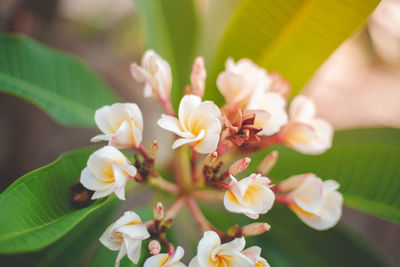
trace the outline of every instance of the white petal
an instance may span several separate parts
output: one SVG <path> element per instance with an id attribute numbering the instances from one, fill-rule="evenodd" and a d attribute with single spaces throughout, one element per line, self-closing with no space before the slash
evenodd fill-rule
<path id="1" fill-rule="evenodd" d="M 143 224 L 134 224 L 132 225 L 124 225 L 118 228 L 118 232 L 122 233 L 132 239 L 142 240 L 146 239 L 150 237 L 150 235 L 148 231 L 146 226 Z"/>
<path id="2" fill-rule="evenodd" d="M 115 147 L 120 149 L 125 148 L 129 148 L 137 145 L 135 141 L 132 137 L 133 137 L 130 124 L 129 121 L 123 121 L 116 133 L 109 142 L 109 144 Z"/>
<path id="3" fill-rule="evenodd" d="M 172 149 L 176 149 L 176 148 L 189 143 L 196 142 L 204 138 L 205 134 L 205 131 L 203 130 L 201 130 L 197 137 L 191 138 L 182 138 L 178 139 L 173 143 L 172 148 Z"/>
<path id="4" fill-rule="evenodd" d="M 105 190 L 110 188 L 109 184 L 108 184 L 94 176 L 86 166 L 82 171 L 81 174 L 80 181 L 82 185 L 86 188 L 94 191 L 99 190 Z"/>
<path id="5" fill-rule="evenodd" d="M 143 267 L 163 267 L 166 261 L 168 260 L 169 256 L 167 253 L 160 253 L 160 254 L 149 257 L 144 263 Z"/>
<path id="6" fill-rule="evenodd" d="M 123 235 L 124 237 L 124 244 L 126 248 L 128 257 L 133 263 L 137 264 L 139 260 L 140 256 L 141 246 L 142 242 L 140 241 L 142 240 L 132 239 Z"/>
<path id="7" fill-rule="evenodd" d="M 245 241 L 244 237 L 239 237 L 241 238 L 236 238 L 231 241 L 227 243 L 222 244 L 219 248 L 219 249 L 221 252 L 225 250 L 233 251 L 237 251 L 239 252 L 243 250 L 245 246 Z"/>
<path id="8" fill-rule="evenodd" d="M 120 260 L 127 254 L 127 250 L 125 246 L 125 244 L 122 244 L 119 252 L 116 259 L 115 263 L 115 267 L 119 267 L 120 263 Z"/>
<path id="9" fill-rule="evenodd" d="M 198 261 L 198 256 L 195 256 L 190 262 L 188 266 L 189 267 L 202 267 Z"/>
<path id="10" fill-rule="evenodd" d="M 158 125 L 162 128 L 166 130 L 171 131 L 183 138 L 193 138 L 196 136 L 195 135 L 191 133 L 181 129 L 179 120 L 172 116 L 162 114 L 160 119 L 157 122 Z"/>
<path id="11" fill-rule="evenodd" d="M 225 250 L 221 255 L 222 257 L 225 256 L 224 258 L 229 261 L 229 265 L 227 266 L 238 267 L 253 267 L 254 265 L 252 261 L 240 252 L 228 250 Z"/>
<path id="12" fill-rule="evenodd" d="M 126 211 L 113 225 L 112 231 L 113 231 L 127 224 L 138 224 L 142 223 L 141 219 L 140 219 L 139 215 L 132 211 Z"/>
<path id="13" fill-rule="evenodd" d="M 200 266 L 208 266 L 209 264 L 209 259 L 213 250 L 214 249 L 220 245 L 221 243 L 219 236 L 213 231 L 208 231 L 203 233 L 203 238 L 199 241 L 197 249 L 197 260 Z"/>
<path id="14" fill-rule="evenodd" d="M 310 99 L 303 95 L 297 95 L 292 101 L 290 105 L 289 112 L 290 119 L 293 120 L 301 122 L 307 122 L 312 118 L 314 117 L 316 113 L 315 106 L 311 99 Z"/>
<path id="15" fill-rule="evenodd" d="M 117 163 L 115 163 L 115 165 L 122 169 L 125 172 L 131 177 L 134 177 L 137 173 L 137 169 L 133 165 L 129 165 Z"/>
<path id="16" fill-rule="evenodd" d="M 102 235 L 99 240 L 104 246 L 111 250 L 115 251 L 120 249 L 122 242 L 122 237 L 120 240 L 112 239 L 110 237 L 112 232 L 114 228 L 114 223 L 110 225 Z"/>
<path id="17" fill-rule="evenodd" d="M 141 67 L 135 63 L 132 63 L 130 67 L 131 74 L 134 79 L 138 82 L 142 82 L 146 80 L 147 76 L 146 78 L 147 74 L 146 71 Z"/>
<path id="18" fill-rule="evenodd" d="M 180 246 L 178 246 L 175 251 L 172 257 L 170 257 L 166 263 L 166 266 L 172 266 L 172 264 L 177 263 L 181 260 L 184 255 L 184 251 L 182 247 Z"/>
<path id="19" fill-rule="evenodd" d="M 113 136 L 115 134 L 100 134 L 95 136 L 89 141 L 94 142 L 105 141 L 109 141 Z"/>
<path id="20" fill-rule="evenodd" d="M 189 129 L 188 124 L 188 120 L 192 113 L 201 103 L 201 99 L 199 96 L 193 95 L 185 95 L 180 102 L 179 107 L 178 115 L 180 123 L 181 126 L 184 131 L 188 131 Z"/>
<path id="21" fill-rule="evenodd" d="M 114 192 L 114 188 L 112 184 L 107 189 L 103 190 L 99 190 L 95 191 L 95 192 L 92 196 L 91 198 L 92 200 L 102 198 L 107 196 L 113 193 Z"/>
<path id="22" fill-rule="evenodd" d="M 110 106 L 104 106 L 101 108 L 96 110 L 95 115 L 95 121 L 97 125 L 102 132 L 106 134 L 111 134 L 115 132 L 109 122 L 109 118 Z"/>
<path id="23" fill-rule="evenodd" d="M 113 178 L 112 175 L 112 164 L 114 161 L 127 164 L 129 163 L 125 156 L 117 149 L 112 146 L 106 146 L 96 151 L 90 156 L 88 160 L 87 165 L 92 174 L 98 178 L 107 181 Z"/>

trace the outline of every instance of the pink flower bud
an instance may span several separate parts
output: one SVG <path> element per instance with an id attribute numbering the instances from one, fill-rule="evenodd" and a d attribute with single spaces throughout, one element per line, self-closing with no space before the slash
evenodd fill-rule
<path id="1" fill-rule="evenodd" d="M 155 159 L 157 156 L 159 147 L 158 142 L 157 140 L 154 140 L 151 145 L 149 151 L 149 156 L 153 159 Z"/>
<path id="2" fill-rule="evenodd" d="M 276 163 L 278 159 L 278 151 L 276 151 L 274 150 L 265 157 L 259 166 L 257 172 L 263 175 L 265 175 L 273 168 Z"/>
<path id="3" fill-rule="evenodd" d="M 159 254 L 161 250 L 161 246 L 159 242 L 160 241 L 154 240 L 153 240 L 149 243 L 148 247 L 150 252 L 150 254 L 155 255 Z"/>
<path id="4" fill-rule="evenodd" d="M 234 176 L 245 170 L 247 168 L 251 161 L 251 159 L 247 157 L 245 157 L 241 159 L 236 161 L 236 162 L 231 165 L 229 169 L 229 173 Z"/>
<path id="5" fill-rule="evenodd" d="M 161 202 L 157 202 L 153 210 L 153 215 L 155 220 L 162 220 L 164 216 L 164 208 L 162 203 Z"/>
<path id="6" fill-rule="evenodd" d="M 237 234 L 239 230 L 239 226 L 236 224 L 234 225 L 228 229 L 227 234 L 230 236 L 236 236 L 236 234 Z"/>
<path id="7" fill-rule="evenodd" d="M 194 62 L 192 70 L 191 77 L 190 75 L 192 93 L 202 98 L 204 94 L 205 84 L 206 74 L 207 76 L 206 70 L 204 66 L 204 58 L 202 57 L 197 57 Z"/>
<path id="8" fill-rule="evenodd" d="M 218 157 L 218 153 L 215 151 L 207 155 L 204 159 L 204 165 L 209 166 L 210 166 L 214 165 Z"/>
<path id="9" fill-rule="evenodd" d="M 259 235 L 265 232 L 270 230 L 271 226 L 267 223 L 253 223 L 242 227 L 241 232 L 242 235 L 245 236 L 252 236 Z"/>

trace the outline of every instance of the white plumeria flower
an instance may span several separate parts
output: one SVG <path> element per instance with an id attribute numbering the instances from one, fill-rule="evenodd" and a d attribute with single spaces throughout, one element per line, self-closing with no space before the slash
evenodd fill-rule
<path id="1" fill-rule="evenodd" d="M 199 96 L 191 95 L 185 95 L 182 99 L 179 106 L 179 120 L 175 117 L 163 114 L 161 118 L 157 122 L 160 127 L 169 131 L 171 131 L 181 137 L 175 141 L 172 147 L 174 149 L 188 143 L 193 143 L 193 147 L 197 152 L 205 154 L 213 152 L 217 148 L 222 128 L 222 116 L 218 107 L 211 101 L 207 101 L 201 102 L 201 98 Z"/>
<path id="2" fill-rule="evenodd" d="M 259 255 L 261 255 L 261 248 L 257 246 L 252 246 L 242 251 L 242 255 L 243 254 L 249 258 L 254 264 L 254 267 L 270 267 L 269 263 L 263 258 Z"/>
<path id="3" fill-rule="evenodd" d="M 184 254 L 184 250 L 181 246 L 177 246 L 176 250 L 172 256 L 171 256 L 167 253 L 163 253 L 149 257 L 144 263 L 143 267 L 186 267 L 186 265 L 181 262 L 180 261 Z"/>
<path id="4" fill-rule="evenodd" d="M 100 242 L 109 249 L 114 251 L 119 250 L 118 255 L 116 259 L 115 266 L 118 267 L 121 259 L 126 255 L 134 264 L 138 263 L 140 257 L 141 245 L 142 241 L 150 237 L 149 233 L 146 226 L 142 223 L 141 219 L 134 211 L 128 211 L 115 222 L 109 226 L 100 238 Z"/>
<path id="5" fill-rule="evenodd" d="M 288 117 L 285 110 L 286 104 L 286 100 L 279 93 L 273 92 L 265 92 L 262 90 L 257 90 L 258 92 L 254 93 L 246 107 L 247 110 L 254 110 L 256 114 L 254 125 L 262 128 L 262 131 L 257 134 L 260 135 L 270 136 L 278 132 L 282 126 L 286 124 L 288 120 Z"/>
<path id="6" fill-rule="evenodd" d="M 249 267 L 254 266 L 253 262 L 247 257 L 241 253 L 245 245 L 245 241 L 244 237 L 236 238 L 230 242 L 222 244 L 220 239 L 218 235 L 213 231 L 204 232 L 203 238 L 199 242 L 197 249 L 197 256 L 194 257 L 189 264 L 189 267 L 217 267 L 221 266 L 244 267 Z"/>
<path id="7" fill-rule="evenodd" d="M 300 152 L 307 154 L 319 154 L 324 152 L 331 147 L 333 135 L 333 127 L 326 121 L 321 119 L 315 118 L 316 112 L 314 103 L 308 98 L 302 95 L 298 95 L 292 100 L 289 111 L 289 123 L 283 127 L 281 136 L 285 144 Z"/>
<path id="8" fill-rule="evenodd" d="M 134 79 L 139 82 L 145 82 L 146 84 L 144 89 L 144 93 L 145 97 L 155 96 L 163 100 L 169 99 L 171 88 L 172 82 L 172 78 L 171 69 L 169 63 L 162 58 L 152 50 L 147 50 L 144 54 L 142 61 L 140 66 L 135 63 L 131 64 L 131 73 Z"/>
<path id="9" fill-rule="evenodd" d="M 268 86 L 271 82 L 267 75 L 266 71 L 258 66 L 249 59 L 240 59 L 236 64 L 232 58 L 228 58 L 225 64 L 226 70 L 220 73 L 217 79 L 217 86 L 219 90 L 224 97 L 228 105 L 246 105 L 252 95 L 257 88 L 263 88 Z"/>
<path id="10" fill-rule="evenodd" d="M 126 148 L 138 147 L 142 141 L 143 123 L 143 117 L 140 109 L 135 103 L 116 103 L 110 106 L 105 106 L 97 110 L 95 114 L 95 121 L 100 130 L 104 133 L 96 136 L 91 139 L 92 142 L 103 141 L 109 141 L 109 145 L 111 145 L 121 149 Z"/>
<path id="11" fill-rule="evenodd" d="M 334 180 L 329 180 L 323 181 L 312 173 L 293 176 L 283 181 L 278 185 L 279 191 L 291 191 L 288 195 L 289 206 L 298 217 L 307 225 L 317 230 L 325 230 L 332 227 L 337 224 L 341 217 L 343 202 L 343 197 L 340 192 L 337 191 L 340 185 Z"/>
<path id="12" fill-rule="evenodd" d="M 80 181 L 82 185 L 88 189 L 95 191 L 91 199 L 96 199 L 108 196 L 109 195 L 114 192 L 119 199 L 125 200 L 125 185 L 131 178 L 135 176 L 137 171 L 135 167 L 131 165 L 127 158 L 118 150 L 114 147 L 110 146 L 106 146 L 92 153 L 88 159 L 87 166 L 82 171 Z"/>
<path id="13" fill-rule="evenodd" d="M 238 182 L 231 174 L 231 182 L 229 186 L 229 190 L 226 191 L 224 197 L 224 205 L 227 210 L 234 213 L 242 213 L 253 219 L 257 219 L 259 215 L 267 212 L 271 209 L 275 199 L 275 195 L 269 187 L 271 180 L 259 174 L 253 174 L 248 177 L 241 180 Z"/>

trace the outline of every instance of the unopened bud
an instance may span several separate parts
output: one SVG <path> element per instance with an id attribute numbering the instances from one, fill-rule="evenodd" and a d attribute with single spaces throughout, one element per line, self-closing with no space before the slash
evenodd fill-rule
<path id="1" fill-rule="evenodd" d="M 259 235 L 265 232 L 270 230 L 271 226 L 267 223 L 253 223 L 242 227 L 240 231 L 243 236 L 252 236 Z"/>
<path id="2" fill-rule="evenodd" d="M 156 140 L 154 140 L 151 145 L 149 151 L 149 156 L 153 159 L 155 159 L 157 157 L 159 145 L 158 147 L 158 141 Z"/>
<path id="3" fill-rule="evenodd" d="M 239 230 L 239 226 L 236 224 L 234 225 L 228 229 L 227 234 L 230 236 L 236 236 L 236 234 L 237 234 Z"/>
<path id="4" fill-rule="evenodd" d="M 206 71 L 205 66 L 204 67 L 205 62 L 203 57 L 197 57 L 194 61 L 192 72 L 190 77 L 191 83 L 192 94 L 196 95 L 202 98 L 204 94 L 205 84 L 205 80 L 207 75 Z"/>
<path id="5" fill-rule="evenodd" d="M 148 248 L 150 252 L 150 254 L 155 255 L 159 254 L 161 250 L 161 246 L 159 242 L 160 241 L 154 240 L 153 240 L 149 243 Z"/>
<path id="6" fill-rule="evenodd" d="M 273 168 L 276 163 L 278 159 L 278 151 L 274 150 L 275 151 L 270 152 L 263 160 L 259 166 L 257 172 L 261 174 L 265 175 Z"/>
<path id="7" fill-rule="evenodd" d="M 207 155 L 204 159 L 204 165 L 209 166 L 210 166 L 214 165 L 218 157 L 218 153 L 215 151 Z"/>
<path id="8" fill-rule="evenodd" d="M 157 202 L 155 206 L 154 205 L 153 214 L 155 220 L 162 220 L 164 216 L 164 208 L 162 203 L 161 202 Z"/>
<path id="9" fill-rule="evenodd" d="M 160 227 L 164 228 L 168 228 L 172 225 L 173 221 L 173 218 L 167 218 L 163 220 L 162 220 L 160 224 Z"/>
<path id="10" fill-rule="evenodd" d="M 251 159 L 247 157 L 245 157 L 239 160 L 238 160 L 229 167 L 229 173 L 234 176 L 245 170 L 247 168 L 251 161 Z"/>

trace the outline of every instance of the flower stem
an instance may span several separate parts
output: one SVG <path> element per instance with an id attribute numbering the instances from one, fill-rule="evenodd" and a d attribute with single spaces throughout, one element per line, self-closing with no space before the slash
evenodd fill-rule
<path id="1" fill-rule="evenodd" d="M 175 166 L 175 170 L 177 177 L 178 181 L 176 182 L 182 186 L 184 191 L 186 192 L 190 191 L 190 190 L 192 186 L 191 171 L 191 167 L 189 162 L 187 150 L 186 146 L 183 146 L 177 149 L 178 158 Z"/>
<path id="2" fill-rule="evenodd" d="M 193 198 L 187 198 L 187 205 L 195 220 L 202 232 L 207 231 L 212 229 L 210 224 L 201 211 L 196 202 Z"/>
<path id="3" fill-rule="evenodd" d="M 191 148 L 191 173 L 193 182 L 196 183 L 198 182 L 197 171 L 196 167 L 198 156 L 197 150 L 196 152 L 192 146 Z"/>
<path id="4" fill-rule="evenodd" d="M 215 191 L 211 191 L 200 190 L 196 191 L 193 191 L 191 194 L 193 198 L 200 200 L 211 202 L 219 202 L 223 201 L 224 195 L 223 193 Z"/>
<path id="5" fill-rule="evenodd" d="M 179 212 L 182 208 L 186 202 L 185 201 L 185 197 L 181 196 L 169 207 L 165 214 L 164 219 L 165 220 L 172 218 L 173 219 Z"/>
<path id="6" fill-rule="evenodd" d="M 170 193 L 176 195 L 180 194 L 181 191 L 179 187 L 175 184 L 165 179 L 160 176 L 154 176 L 156 177 L 151 177 L 149 180 L 149 184 L 157 188 Z"/>

